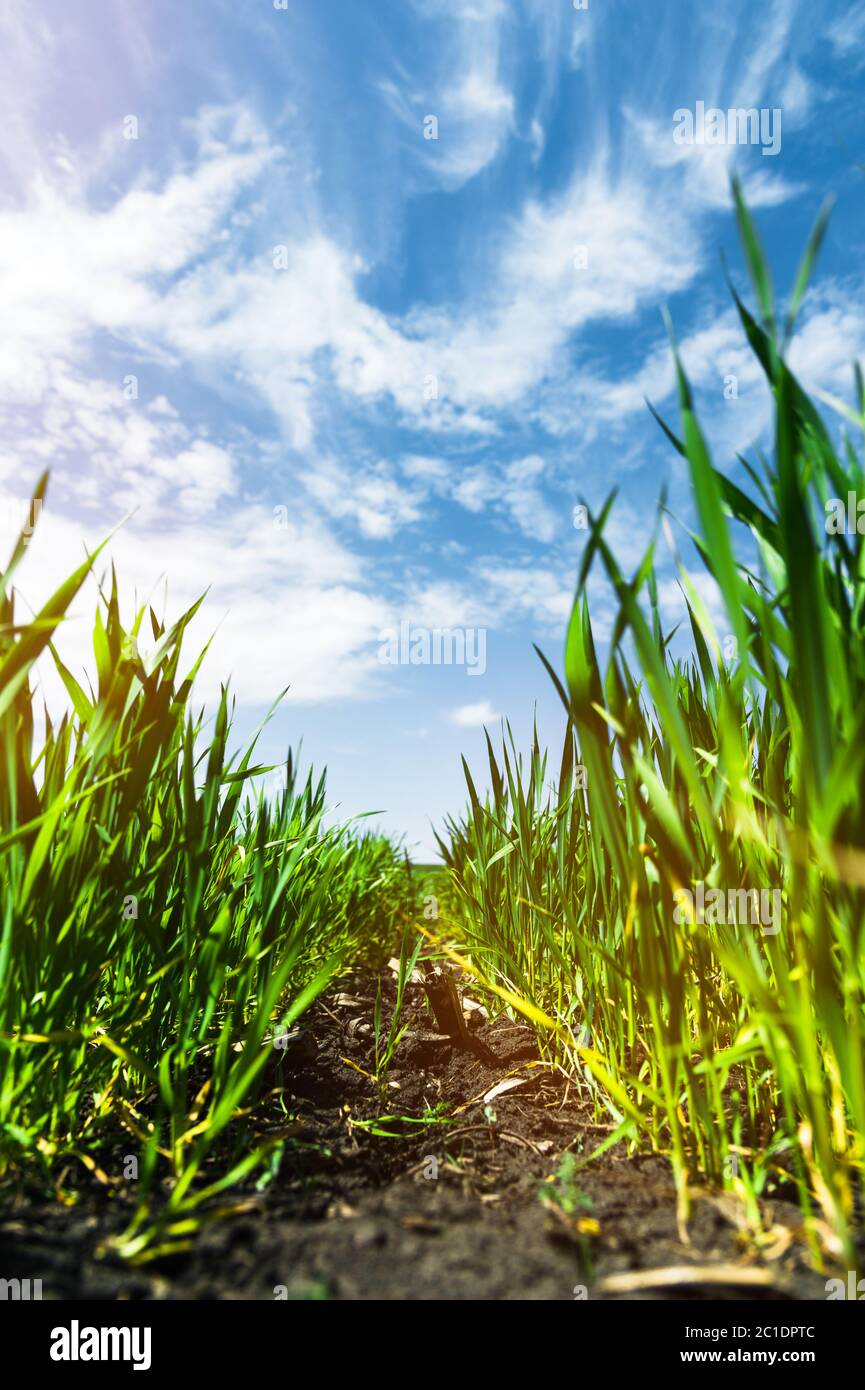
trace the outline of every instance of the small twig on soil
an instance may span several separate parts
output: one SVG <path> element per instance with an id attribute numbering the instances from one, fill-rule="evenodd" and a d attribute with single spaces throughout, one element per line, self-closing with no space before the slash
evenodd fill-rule
<path id="1" fill-rule="evenodd" d="M 505 1073 L 499 1080 L 504 1080 L 517 1075 L 521 1072 L 530 1068 L 549 1067 L 551 1064 L 538 1060 L 530 1060 L 521 1063 L 510 1071 Z M 473 1105 L 483 1100 L 490 1088 L 486 1085 L 482 1091 L 455 1109 L 454 1114 L 462 1113 Z"/>
<path id="2" fill-rule="evenodd" d="M 627 1294 L 654 1288 L 665 1288 L 691 1284 L 738 1286 L 773 1287 L 782 1292 L 786 1290 L 785 1281 L 777 1277 L 772 1271 L 729 1264 L 721 1264 L 711 1266 L 683 1265 L 610 1275 L 599 1281 L 596 1287 L 600 1292 Z"/>
<path id="3" fill-rule="evenodd" d="M 328 1007 L 324 1000 L 320 998 L 318 1004 L 340 1028 L 344 1028 L 344 1021 Z"/>

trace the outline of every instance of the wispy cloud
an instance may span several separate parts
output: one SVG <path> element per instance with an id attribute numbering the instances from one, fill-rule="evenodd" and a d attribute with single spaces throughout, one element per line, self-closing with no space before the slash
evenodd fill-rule
<path id="1" fill-rule="evenodd" d="M 852 60 L 858 69 L 865 60 L 865 3 L 859 0 L 841 15 L 834 18 L 828 25 L 827 34 L 830 41 L 837 54 L 846 60 Z"/>
<path id="2" fill-rule="evenodd" d="M 410 70 L 402 67 L 395 76 L 379 80 L 379 91 L 403 127 L 405 138 L 416 143 L 417 162 L 424 170 L 428 179 L 453 192 L 477 175 L 495 159 L 514 128 L 515 100 L 505 73 L 502 50 L 503 31 L 508 23 L 508 7 L 497 0 L 461 0 L 446 4 L 439 0 L 415 0 L 414 9 L 424 36 L 414 54 Z"/>

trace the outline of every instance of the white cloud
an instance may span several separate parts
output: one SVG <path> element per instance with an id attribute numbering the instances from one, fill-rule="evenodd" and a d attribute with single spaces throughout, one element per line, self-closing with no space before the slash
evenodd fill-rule
<path id="1" fill-rule="evenodd" d="M 178 503 L 183 512 L 200 514 L 209 511 L 223 498 L 233 493 L 237 487 L 230 455 L 223 448 L 199 439 L 175 457 L 174 464 L 179 473 Z"/>
<path id="2" fill-rule="evenodd" d="M 307 452 L 315 441 L 317 414 L 335 390 L 366 405 L 392 401 L 405 423 L 427 430 L 495 431 L 499 412 L 509 412 L 540 383 L 566 375 L 570 341 L 593 322 L 626 319 L 643 305 L 687 286 L 701 265 L 701 244 L 672 187 L 607 172 L 602 162 L 575 176 L 565 193 L 548 202 L 529 201 L 504 233 L 490 260 L 489 282 L 455 310 L 422 310 L 397 319 L 364 302 L 357 285 L 365 266 L 355 254 L 314 230 L 245 259 L 225 226 L 236 200 L 279 155 L 242 108 L 204 116 L 194 125 L 202 150 L 193 171 L 173 174 L 159 187 L 133 190 L 98 212 L 43 182 L 35 186 L 26 209 L 0 214 L 0 289 L 11 306 L 15 335 L 0 363 L 0 390 L 36 404 L 45 393 L 50 363 L 80 359 L 92 334 L 104 329 L 150 356 L 251 387 L 268 403 L 294 449 Z M 412 516 L 413 499 L 378 477 L 369 481 L 370 496 L 347 501 L 367 535 L 386 536 Z M 550 538 L 555 523 L 519 480 L 507 479 L 503 504 L 529 534 Z M 490 488 L 477 470 L 460 483 L 456 500 L 473 509 Z M 588 247 L 587 266 L 574 265 L 577 244 Z M 438 399 L 425 399 L 431 376 L 438 382 Z"/>
<path id="3" fill-rule="evenodd" d="M 400 464 L 401 471 L 409 478 L 418 479 L 425 483 L 436 484 L 445 484 L 450 477 L 450 469 L 444 460 L 435 457 L 416 455 L 410 455 L 402 458 Z"/>
<path id="4" fill-rule="evenodd" d="M 203 251 L 213 251 L 220 222 L 240 190 L 260 175 L 273 153 L 260 136 L 242 150 L 226 150 L 199 161 L 192 173 L 175 173 L 158 190 L 132 189 L 106 210 L 97 210 L 38 176 L 31 186 L 27 207 L 0 211 L 0 291 L 13 329 L 16 350 L 35 372 L 44 359 L 80 351 L 86 336 L 99 329 L 136 335 L 159 321 L 164 301 L 153 281 L 184 269 Z"/>
<path id="5" fill-rule="evenodd" d="M 349 469 L 327 458 L 304 472 L 302 480 L 309 493 L 322 505 L 329 515 L 342 519 L 352 518 L 363 535 L 373 539 L 388 539 L 402 526 L 417 521 L 421 515 L 420 506 L 425 496 L 424 489 L 407 490 L 395 480 L 388 465 L 383 463 L 373 466 L 356 465 Z"/>
<path id="6" fill-rule="evenodd" d="M 16 179 L 29 177 L 45 158 L 45 150 L 37 135 L 36 116 L 48 75 L 56 70 L 59 57 L 60 35 L 48 18 L 7 0 L 0 12 L 0 44 L 4 57 L 4 79 L 0 86 L 0 119 L 5 136 L 0 154 L 0 160 Z"/>
<path id="7" fill-rule="evenodd" d="M 414 520 L 419 513 L 419 506 L 431 496 L 449 499 L 475 515 L 487 510 L 509 518 L 524 536 L 546 543 L 552 541 L 560 529 L 559 518 L 541 491 L 539 481 L 545 469 L 544 459 L 537 455 L 531 455 L 505 464 L 465 466 L 458 462 L 411 455 L 401 461 L 401 471 L 415 483 L 415 490 L 411 504 L 415 515 L 409 515 L 407 503 L 403 519 Z"/>
<path id="8" fill-rule="evenodd" d="M 573 601 L 573 585 L 564 578 L 563 574 L 531 563 L 504 565 L 485 560 L 478 565 L 478 577 L 488 592 L 491 600 L 500 611 L 508 613 L 512 618 L 528 619 L 544 631 L 560 632 L 570 613 Z"/>
<path id="9" fill-rule="evenodd" d="M 544 128 L 540 121 L 535 117 L 531 123 L 529 134 L 533 152 L 533 160 L 538 161 L 543 153 L 546 139 Z"/>
<path id="10" fill-rule="evenodd" d="M 574 383 L 574 342 L 596 322 L 627 323 L 641 308 L 688 286 L 703 264 L 700 216 L 687 209 L 672 140 L 647 173 L 642 146 L 613 160 L 600 124 L 590 132 L 592 153 L 555 197 L 527 201 L 498 226 L 482 270 L 461 300 L 397 316 L 364 300 L 364 265 L 345 232 L 340 243 L 310 216 L 247 240 L 240 229 L 265 175 L 283 156 L 243 106 L 203 112 L 188 128 L 198 141 L 196 156 L 119 194 L 104 186 L 91 202 L 75 151 L 60 150 L 67 172 L 37 176 L 21 206 L 0 211 L 0 286 L 10 336 L 0 351 L 0 381 L 5 477 L 24 459 L 53 461 L 58 505 L 48 512 L 45 575 L 80 553 L 72 510 L 85 517 L 89 539 L 132 506 L 139 510 L 113 546 L 129 585 L 147 593 L 164 571 L 172 577 L 173 599 L 187 603 L 211 583 L 207 624 L 225 616 L 209 666 L 221 673 L 234 668 L 243 698 L 262 702 L 290 680 L 299 700 L 371 689 L 370 643 L 404 601 L 430 627 L 525 621 L 560 632 L 573 596 L 561 575 L 530 560 L 465 560 L 467 581 L 412 579 L 401 596 L 383 598 L 358 558 L 339 543 L 322 517 L 352 524 L 367 539 L 386 540 L 420 520 L 428 500 L 446 500 L 505 522 L 527 539 L 550 545 L 568 523 L 549 502 L 543 458 L 407 455 L 399 463 L 335 458 L 328 412 L 337 392 L 371 413 L 379 403 L 395 406 L 400 422 L 428 433 L 490 435 L 540 387 L 552 382 L 588 405 L 586 428 L 642 410 L 642 393 L 663 400 L 673 384 L 666 344 L 653 349 L 633 378 L 609 382 L 588 367 Z M 393 89 L 419 148 L 452 188 L 495 160 L 515 126 L 508 40 L 512 14 L 499 0 L 464 0 L 458 5 L 426 5 L 448 31 L 424 87 Z M 97 338 L 121 361 L 177 366 L 191 377 L 257 394 L 272 410 L 290 447 L 305 456 L 291 498 L 290 526 L 280 537 L 266 504 L 243 491 L 250 472 L 242 448 L 188 422 L 174 398 L 128 403 L 104 366 L 96 376 L 90 356 Z M 826 381 L 862 336 L 861 320 L 837 303 L 810 306 L 794 362 Z M 684 340 L 685 362 L 697 381 L 708 381 L 723 363 L 747 373 L 747 355 L 726 318 Z M 728 204 L 725 170 L 717 162 L 688 172 L 705 205 Z M 789 187 L 762 174 L 749 194 L 758 205 L 789 196 Z M 440 140 L 423 146 L 418 119 L 429 101 L 440 117 Z M 791 72 L 784 99 L 803 110 L 808 102 L 807 78 Z M 431 373 L 438 379 L 439 400 L 426 401 L 424 387 Z M 576 245 L 589 249 L 585 269 L 573 263 Z M 648 149 L 659 132 L 636 122 Z M 285 259 L 274 265 L 273 247 L 284 236 Z M 543 139 L 543 122 L 534 116 L 534 142 Z"/>
<path id="11" fill-rule="evenodd" d="M 167 514 L 158 528 L 139 526 L 135 517 L 118 532 L 96 563 L 96 573 L 105 574 L 112 558 L 116 561 L 124 613 L 128 618 L 136 605 L 149 600 L 172 621 L 207 590 L 208 594 L 186 641 L 187 667 L 212 634 L 214 639 L 196 686 L 201 700 L 212 701 L 228 672 L 241 703 L 268 704 L 288 685 L 288 700 L 317 702 L 371 694 L 379 673 L 376 657 L 377 634 L 393 619 L 392 605 L 370 592 L 358 563 L 324 528 L 308 519 L 277 524 L 271 508 L 247 504 L 205 519 Z M 35 610 L 84 557 L 84 541 L 92 549 L 106 534 L 107 524 L 83 526 L 50 493 L 18 579 L 22 603 Z M 61 654 L 76 674 L 93 670 L 90 635 L 97 590 L 90 580 L 57 638 Z"/>
<path id="12" fill-rule="evenodd" d="M 694 384 L 716 383 L 719 396 L 722 392 L 724 378 L 731 374 L 736 375 L 741 386 L 762 380 L 762 372 L 756 359 L 746 343 L 740 321 L 734 308 L 729 308 L 705 327 L 695 330 L 680 340 L 679 349 L 687 375 Z M 672 396 L 676 384 L 672 351 L 668 341 L 662 337 L 646 356 L 642 365 L 633 375 L 616 382 L 597 380 L 591 385 L 592 412 L 611 423 L 622 420 L 625 416 L 644 411 L 646 398 L 656 405 Z"/>
<path id="13" fill-rule="evenodd" d="M 298 476 L 307 490 L 331 517 L 353 520 L 367 538 L 389 539 L 402 527 L 422 519 L 425 505 L 433 498 L 450 500 L 472 513 L 492 512 L 509 518 L 524 536 L 549 543 L 560 529 L 560 521 L 537 485 L 544 470 L 544 460 L 535 454 L 502 466 L 462 466 L 457 462 L 411 455 L 401 460 L 400 471 L 411 481 L 408 487 L 398 482 L 390 465 L 382 461 L 373 465 L 356 462 L 349 468 L 329 459 L 318 460 Z"/>
<path id="14" fill-rule="evenodd" d="M 751 104 L 772 94 L 773 85 L 788 53 L 799 0 L 770 0 L 759 14 L 760 30 L 754 34 L 751 42 L 742 46 L 745 58 L 744 69 L 736 81 L 734 90 L 748 97 L 747 101 L 730 101 L 729 105 Z"/>
<path id="15" fill-rule="evenodd" d="M 690 383 L 708 393 L 699 410 L 703 430 L 718 457 L 730 459 L 751 445 L 769 425 L 772 403 L 759 362 L 746 342 L 737 311 L 732 306 L 680 339 L 679 349 Z M 818 387 L 843 396 L 848 393 L 852 363 L 865 357 L 865 313 L 859 308 L 860 294 L 830 279 L 823 281 L 807 294 L 788 356 L 791 367 L 808 391 Z M 581 384 L 579 415 L 603 423 L 604 428 L 627 428 L 628 418 L 645 410 L 645 398 L 657 407 L 673 398 L 675 383 L 671 349 L 666 339 L 661 337 L 632 375 L 615 381 L 588 376 Z M 726 400 L 724 392 L 729 377 L 735 377 L 737 396 Z M 677 416 L 667 421 L 675 430 Z"/>
<path id="16" fill-rule="evenodd" d="M 473 704 L 469 704 L 453 709 L 450 714 L 450 721 L 460 727 L 479 727 L 501 718 L 500 714 L 495 710 L 489 701 L 482 701 Z"/>
<path id="17" fill-rule="evenodd" d="M 496 158 L 514 127 L 514 99 L 503 70 L 502 33 L 509 20 L 508 7 L 499 0 L 415 0 L 416 14 L 429 25 L 420 52 L 427 69 L 413 73 L 411 79 L 403 72 L 398 83 L 390 79 L 379 82 L 379 90 L 406 130 L 407 138 L 418 142 L 417 152 L 429 175 L 450 192 L 472 179 Z M 423 140 L 423 121 L 430 114 L 440 122 L 437 139 Z"/>
<path id="18" fill-rule="evenodd" d="M 499 624 L 506 619 L 505 605 L 499 605 L 493 596 L 483 592 L 482 586 L 464 584 L 452 579 L 439 579 L 428 582 L 409 582 L 402 604 L 403 616 L 409 618 L 413 625 L 430 629 L 481 628 L 487 629 Z"/>
<path id="19" fill-rule="evenodd" d="M 819 387 L 846 396 L 852 379 L 852 362 L 865 358 L 865 313 L 860 306 L 862 301 L 861 291 L 850 293 L 840 284 L 824 281 L 808 298 L 800 326 L 791 346 L 789 356 L 791 368 L 807 388 Z"/>
<path id="20" fill-rule="evenodd" d="M 444 166 L 448 184 L 462 184 L 477 174 L 496 157 L 513 122 L 513 96 L 498 81 L 493 55 L 481 48 L 476 51 L 472 64 L 461 81 L 443 93 L 443 122 L 440 138 L 444 152 Z M 451 125 L 455 128 L 455 148 L 451 149 L 448 144 Z"/>
<path id="21" fill-rule="evenodd" d="M 524 535 L 545 543 L 553 540 L 560 527 L 558 518 L 541 493 L 537 482 L 544 470 L 544 460 L 539 456 L 533 455 L 510 464 L 506 467 L 502 498 L 514 521 Z"/>
<path id="22" fill-rule="evenodd" d="M 807 120 L 816 92 L 815 85 L 798 64 L 794 64 L 785 80 L 780 101 L 784 119 L 788 127 L 801 125 Z"/>
<path id="23" fill-rule="evenodd" d="M 847 60 L 852 58 L 857 68 L 864 62 L 863 45 L 865 41 L 865 3 L 855 3 L 842 15 L 833 20 L 827 28 L 827 35 L 837 55 Z"/>
<path id="24" fill-rule="evenodd" d="M 734 169 L 738 171 L 749 208 L 775 207 L 797 195 L 803 186 L 788 181 L 768 165 L 773 161 L 764 157 L 758 167 L 748 164 L 742 168 L 742 148 L 734 145 L 718 144 L 676 143 L 674 139 L 675 124 L 672 111 L 666 120 L 647 117 L 627 108 L 625 114 L 645 154 L 657 170 L 676 170 L 679 199 L 699 204 L 702 208 L 728 211 L 731 205 L 730 176 Z M 800 114 L 809 97 L 804 78 L 797 84 L 794 72 L 787 80 L 791 102 L 795 103 L 794 109 Z M 719 108 L 726 111 L 739 105 L 733 102 Z M 780 132 L 783 140 L 784 114 L 782 109 Z"/>
<path id="25" fill-rule="evenodd" d="M 410 336 L 384 380 L 400 406 L 418 418 L 421 409 L 416 388 L 407 395 L 405 366 L 414 356 L 416 372 L 430 369 L 438 375 L 441 398 L 463 411 L 509 411 L 541 382 L 563 372 L 569 341 L 593 322 L 625 319 L 642 306 L 686 287 L 700 267 L 702 254 L 696 228 L 690 225 L 677 198 L 659 186 L 650 191 L 634 178 L 613 180 L 600 168 L 575 178 L 565 194 L 549 203 L 529 202 L 509 229 L 494 267 L 494 290 L 481 307 L 467 306 L 460 315 L 450 316 L 437 311 L 410 315 L 403 326 Z M 584 269 L 575 266 L 575 247 L 586 245 L 589 259 Z M 671 242 L 678 248 L 675 257 L 667 253 Z"/>
<path id="26" fill-rule="evenodd" d="M 468 469 L 453 483 L 451 494 L 454 500 L 467 510 L 474 513 L 481 512 L 494 495 L 495 487 L 493 479 L 489 471 L 481 466 Z"/>
<path id="27" fill-rule="evenodd" d="M 238 486 L 234 463 L 227 449 L 198 436 L 180 421 L 175 410 L 163 396 L 149 405 L 125 399 L 121 384 L 86 378 L 60 360 L 41 362 L 42 375 L 33 394 L 45 400 L 41 411 L 31 407 L 22 413 L 0 406 L 4 443 L 21 472 L 26 459 L 52 466 L 57 486 L 84 508 L 105 509 L 107 502 L 116 515 L 135 509 L 143 520 L 152 520 L 174 509 L 202 515 L 236 492 Z"/>

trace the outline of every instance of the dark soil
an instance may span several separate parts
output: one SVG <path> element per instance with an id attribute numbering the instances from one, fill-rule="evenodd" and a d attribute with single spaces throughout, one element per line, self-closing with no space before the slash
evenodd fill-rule
<path id="1" fill-rule="evenodd" d="M 589 1102 L 559 1077 L 538 1064 L 532 1031 L 503 1018 L 492 1024 L 472 1011 L 468 1047 L 438 1033 L 421 985 L 409 986 L 405 1017 L 412 1022 L 391 1064 L 383 1111 L 367 1073 L 374 1070 L 372 1028 L 374 979 L 368 975 L 344 980 L 311 1009 L 285 1049 L 275 1049 L 259 1114 L 287 1135 L 281 1166 L 262 1191 L 255 1179 L 220 1200 L 246 1209 L 205 1225 L 191 1251 L 132 1268 L 99 1252 L 104 1239 L 126 1227 L 134 1200 L 131 1183 L 101 1183 L 87 1176 L 68 1205 L 23 1196 L 7 1207 L 0 1222 L 0 1273 L 43 1280 L 43 1299 L 509 1299 L 638 1298 L 824 1299 L 827 1276 L 810 1271 L 797 1208 L 780 1200 L 763 1204 L 764 1226 L 773 1238 L 760 1256 L 749 1239 L 741 1210 L 730 1196 L 696 1192 L 684 1242 L 678 1229 L 670 1165 L 659 1156 L 627 1157 L 620 1144 L 576 1173 L 570 1183 L 552 1181 L 566 1152 L 585 1158 L 613 1130 L 596 1121 Z M 675 1268 L 674 1283 L 622 1290 L 605 1282 L 613 1275 Z M 414 1127 L 398 1119 L 380 1123 L 388 1138 L 357 1127 L 384 1114 L 418 1118 L 433 1112 L 450 1121 Z M 514 1078 L 524 1082 L 486 1102 L 483 1097 L 501 1081 Z M 721 1285 L 699 1282 L 700 1272 L 727 1266 Z M 132 1142 L 123 1135 L 117 1146 L 117 1173 Z M 759 1270 L 770 1281 L 762 1288 L 746 1282 Z"/>

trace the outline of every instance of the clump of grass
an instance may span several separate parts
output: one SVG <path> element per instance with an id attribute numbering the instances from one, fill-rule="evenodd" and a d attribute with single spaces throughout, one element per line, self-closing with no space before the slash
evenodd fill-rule
<path id="1" fill-rule="evenodd" d="M 386 1034 L 383 1027 L 382 1010 L 381 976 L 377 981 L 373 1020 L 374 1048 L 374 1080 L 380 1106 L 384 1104 L 387 1091 L 387 1078 L 396 1051 L 409 1026 L 409 1021 L 402 1021 L 406 987 L 415 968 L 423 943 L 423 937 L 415 935 L 415 943 L 410 952 L 410 934 L 406 929 L 402 938 L 398 967 L 396 974 L 396 991 L 390 1023 Z"/>
<path id="2" fill-rule="evenodd" d="M 566 1218 L 575 1220 L 582 1214 L 590 1213 L 594 1210 L 591 1198 L 579 1186 L 576 1180 L 577 1164 L 573 1154 L 568 1152 L 563 1155 L 558 1168 L 555 1173 L 546 1178 L 539 1188 L 538 1197 L 543 1204 L 556 1207 Z"/>
<path id="3" fill-rule="evenodd" d="M 238 755 L 229 753 L 232 705 L 224 687 L 210 727 L 190 704 L 199 658 L 182 674 L 181 642 L 198 603 L 167 629 L 150 608 L 139 611 L 128 629 L 122 623 L 115 575 L 100 597 L 93 633 L 95 687 L 85 690 L 64 665 L 52 639 L 97 557 L 80 566 L 30 623 L 17 622 L 11 580 L 26 552 L 23 535 L 0 582 L 0 903 L 0 1174 L 7 1183 L 27 1178 L 51 1185 L 76 1160 L 110 1184 L 121 1181 L 122 1153 L 137 1158 L 137 1212 L 119 1248 L 132 1259 L 185 1247 L 216 1198 L 268 1160 L 275 1141 L 257 1135 L 253 1108 L 276 1034 L 289 1029 L 344 963 L 391 945 L 410 915 L 414 892 L 406 862 L 386 838 L 325 825 L 325 779 L 301 778 L 289 753 L 285 789 L 275 800 L 253 795 L 249 780 L 269 770 L 253 762 L 255 741 Z M 70 709 L 57 720 L 37 708 L 32 669 L 39 658 L 52 660 L 68 692 Z M 150 651 L 140 653 L 147 628 Z"/>
<path id="4" fill-rule="evenodd" d="M 865 492 L 862 462 L 849 438 L 837 450 L 821 414 L 791 372 L 785 354 L 825 227 L 823 213 L 810 240 L 780 328 L 768 269 L 740 189 L 734 191 L 741 236 L 759 307 L 755 316 L 732 291 L 745 335 L 765 374 L 775 405 L 773 457 L 741 461 L 748 492 L 713 465 L 675 345 L 682 436 L 663 426 L 688 466 L 700 526 L 693 543 L 722 596 L 730 633 L 723 643 L 684 564 L 675 557 L 694 641 L 690 658 L 675 657 L 661 622 L 655 573 L 657 531 L 631 578 L 624 576 L 603 535 L 615 496 L 591 520 L 565 650 L 564 683 L 545 660 L 568 716 L 556 791 L 547 788 L 546 759 L 535 740 L 525 768 L 509 738 L 498 761 L 488 740 L 492 792 L 482 804 L 469 775 L 470 810 L 449 823 L 441 845 L 460 899 L 457 914 L 464 952 L 496 996 L 534 1021 L 543 1050 L 566 1068 L 619 1123 L 607 1144 L 625 1139 L 671 1155 L 684 1221 L 690 1181 L 701 1176 L 739 1191 L 758 1228 L 757 1195 L 781 1181 L 795 1183 L 816 1259 L 825 1248 L 853 1266 L 865 1151 L 865 1056 L 863 1050 L 865 883 L 865 543 L 861 534 L 826 535 L 826 502 Z M 777 931 L 695 909 L 699 884 L 722 893 L 778 892 L 783 906 Z M 589 573 L 600 564 L 619 604 L 605 671 L 598 661 L 586 591 Z M 857 368 L 855 407 L 843 410 L 858 430 L 865 429 L 865 390 Z"/>

